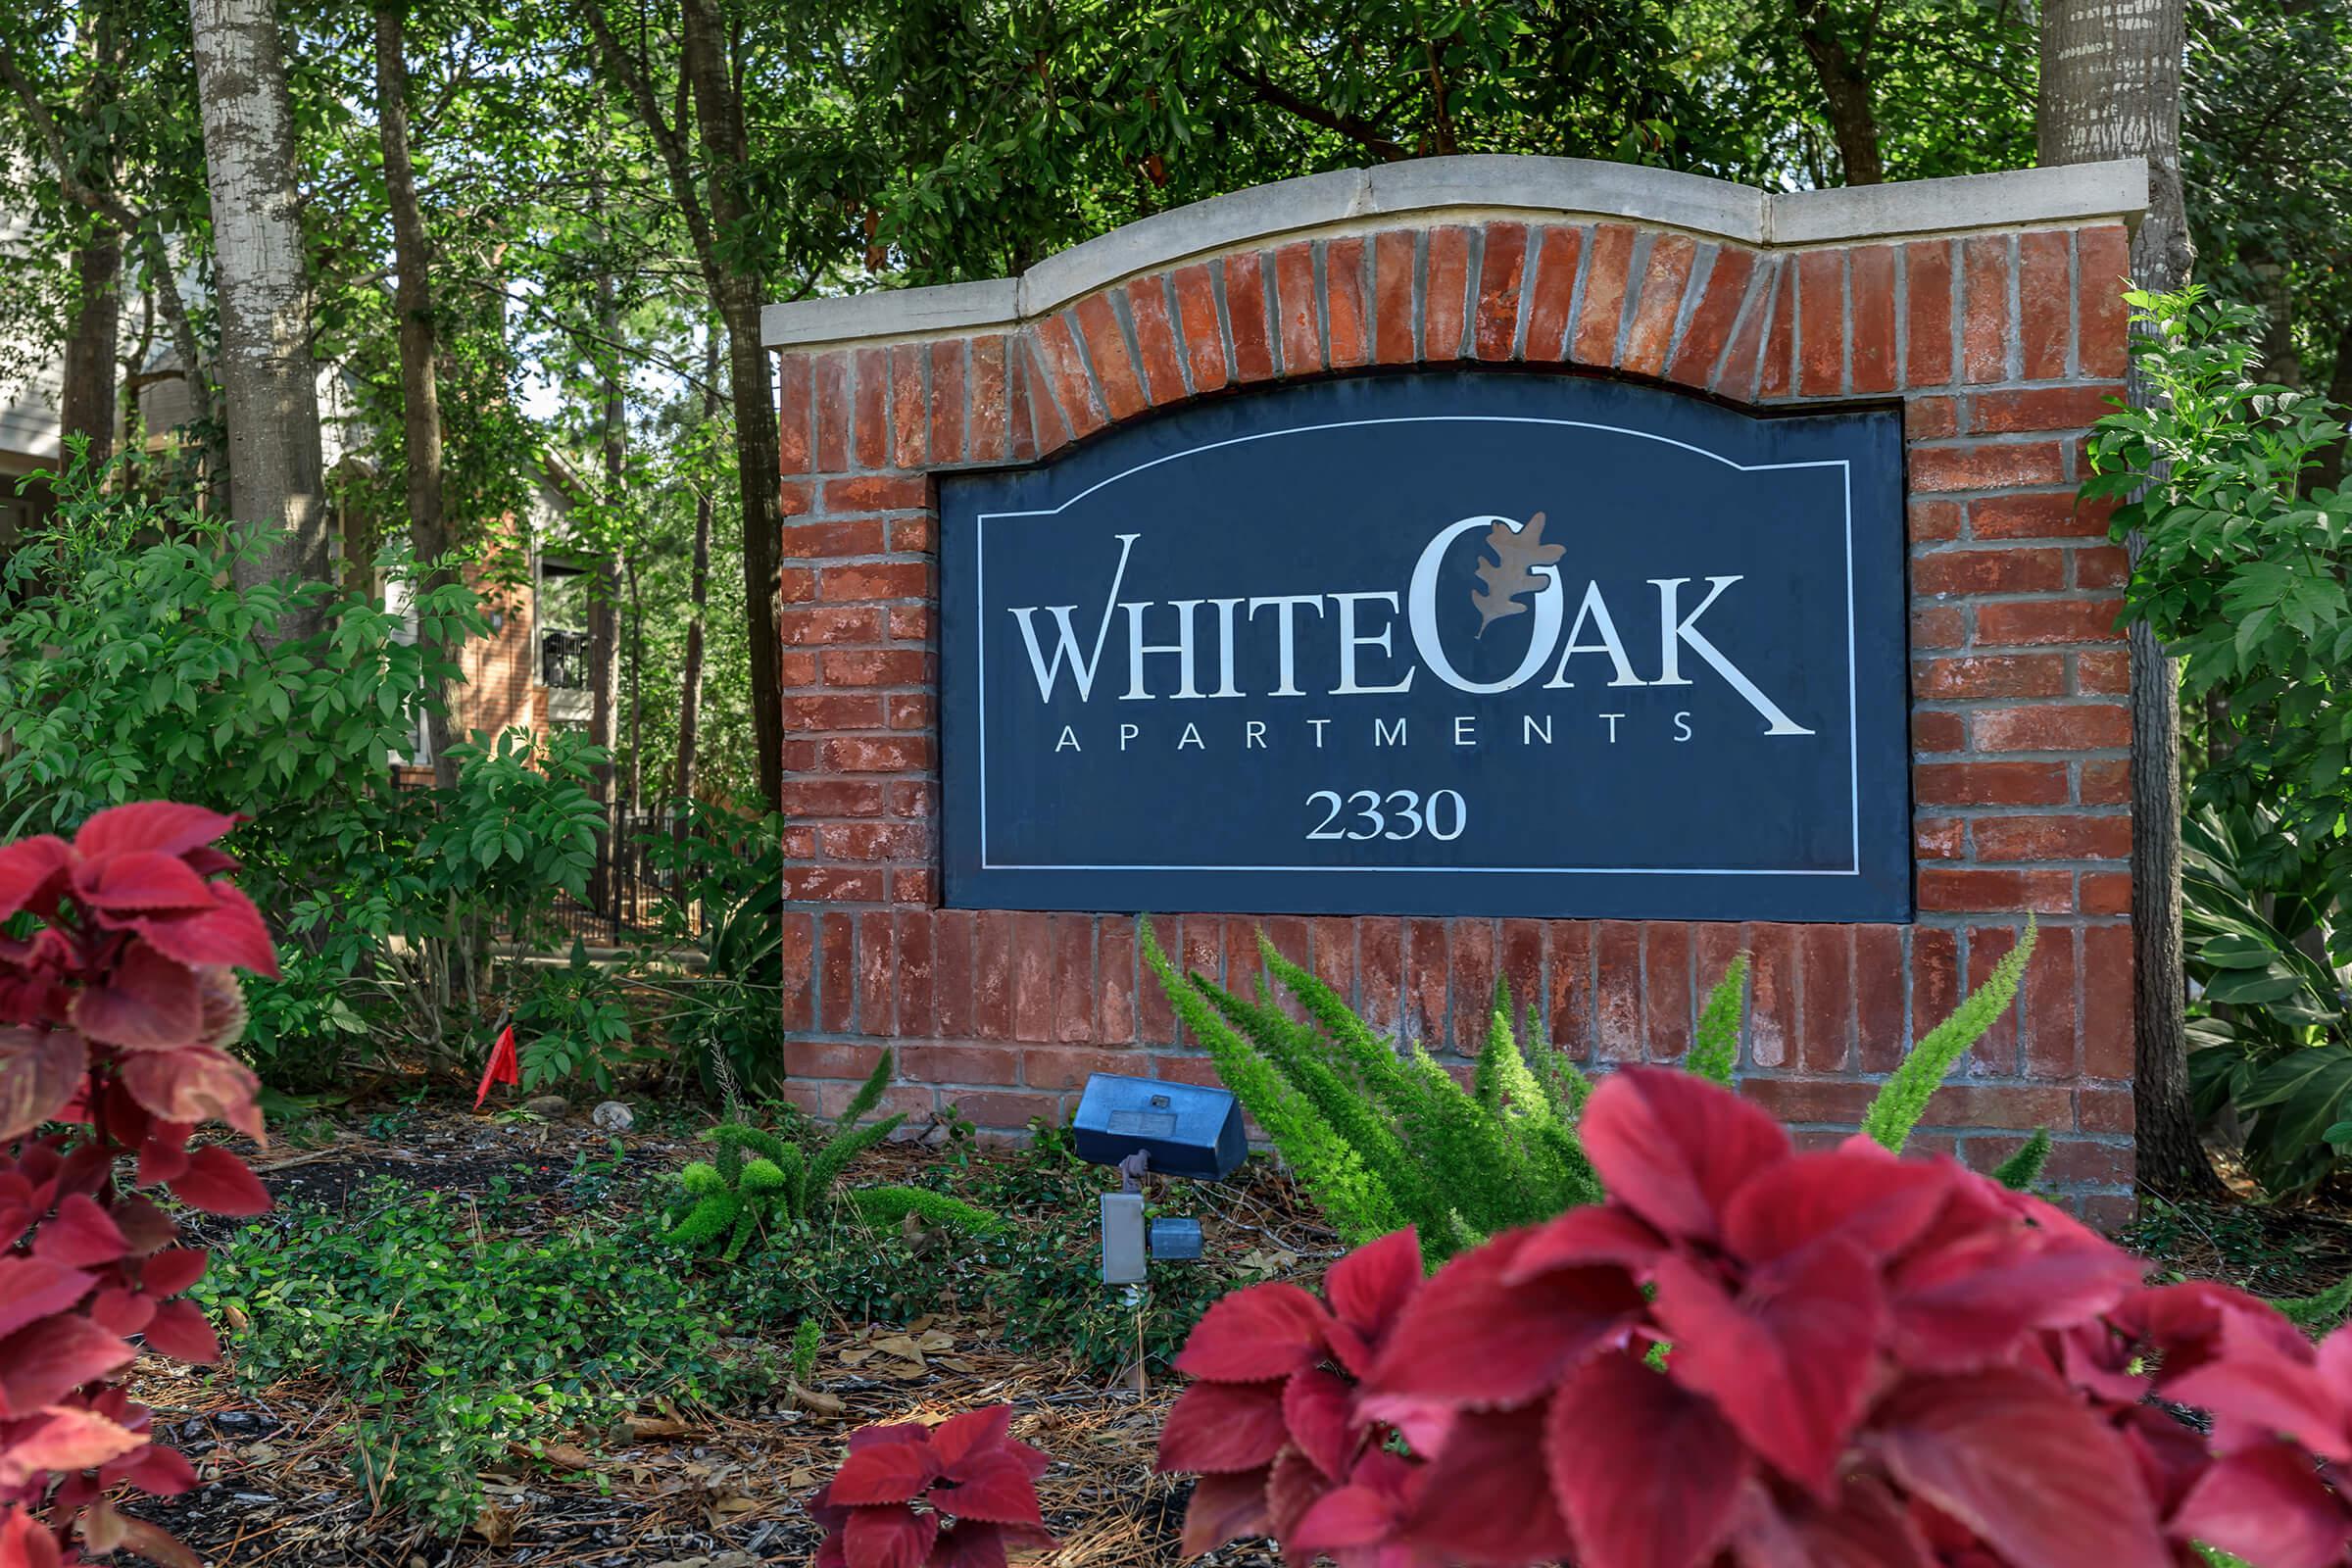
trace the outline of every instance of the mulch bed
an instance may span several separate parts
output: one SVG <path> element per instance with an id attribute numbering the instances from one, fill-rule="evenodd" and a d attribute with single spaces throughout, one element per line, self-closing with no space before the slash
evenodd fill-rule
<path id="1" fill-rule="evenodd" d="M 518 1450 L 487 1480 L 490 1501 L 473 1529 L 455 1542 L 378 1506 L 353 1472 L 341 1427 L 356 1414 L 345 1394 L 326 1379 L 290 1381 L 251 1394 L 223 1369 L 189 1369 L 146 1360 L 131 1391 L 155 1408 L 158 1434 L 194 1460 L 202 1485 L 183 1497 L 131 1504 L 220 1568 L 735 1568 L 810 1560 L 819 1536 L 800 1504 L 839 1463 L 849 1433 L 875 1422 L 941 1418 L 971 1407 L 1006 1401 L 1016 1407 L 1015 1434 L 1055 1456 L 1040 1488 L 1049 1526 L 1062 1543 L 1038 1568 L 1143 1568 L 1176 1564 L 1188 1483 L 1152 1475 L 1152 1456 L 1175 1388 L 1106 1388 L 1076 1376 L 1067 1363 L 1004 1350 L 986 1317 L 951 1315 L 853 1328 L 827 1336 L 816 1383 L 843 1406 L 838 1416 L 780 1404 L 766 1410 L 645 1419 L 539 1459 Z M 602 1184 L 674 1168 L 699 1149 L 683 1128 L 643 1127 L 615 1141 L 580 1116 L 545 1123 L 426 1110 L 394 1120 L 374 1134 L 342 1130 L 329 1145 L 255 1155 L 266 1182 L 282 1203 L 341 1209 L 382 1176 L 450 1192 L 480 1193 L 500 1179 L 551 1224 L 604 1200 Z M 1264 1172 L 1235 1194 L 1228 1250 L 1297 1249 L 1303 1278 L 1334 1249 L 1284 1179 Z M 874 1151 L 865 1180 L 941 1156 L 916 1143 Z M 1236 1546 L 1197 1560 L 1224 1568 L 1272 1568 L 1274 1556 Z M 579 1156 L 620 1167 L 586 1178 L 574 1174 Z"/>

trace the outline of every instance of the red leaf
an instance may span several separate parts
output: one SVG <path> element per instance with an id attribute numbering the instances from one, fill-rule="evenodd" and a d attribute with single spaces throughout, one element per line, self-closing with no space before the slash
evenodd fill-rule
<path id="1" fill-rule="evenodd" d="M 0 1146 L 22 1138 L 46 1121 L 56 1118 L 82 1086 L 87 1065 L 87 1051 L 81 1036 L 70 1029 L 0 1028 Z"/>
<path id="2" fill-rule="evenodd" d="M 1870 1388 L 1870 1375 L 1887 1315 L 1875 1270 L 1858 1250 L 1843 1241 L 1829 1239 L 1752 1275 L 1735 1298 L 1710 1275 L 1678 1253 L 1663 1258 L 1656 1271 L 1655 1314 L 1675 1346 L 1670 1367 L 1675 1381 L 1713 1398 L 1747 1445 L 1788 1478 L 1824 1496 Z"/>
<path id="3" fill-rule="evenodd" d="M 210 1365 L 220 1361 L 220 1348 L 217 1336 L 201 1309 L 193 1302 L 183 1298 L 161 1303 L 144 1331 L 145 1343 L 151 1348 L 172 1358 L 191 1364 Z"/>
<path id="4" fill-rule="evenodd" d="M 2298 1341 L 2291 1354 L 2275 1343 L 2247 1314 L 2231 1313 L 2222 1322 L 2217 1356 L 2183 1375 L 2161 1379 L 2160 1390 L 2166 1398 L 2207 1410 L 2220 1419 L 2270 1434 L 2289 1436 L 2314 1452 L 2333 1460 L 2352 1459 L 2352 1431 L 2348 1431 L 2346 1402 L 2321 1371 L 2316 1354 Z"/>
<path id="5" fill-rule="evenodd" d="M 89 1470 L 142 1446 L 147 1440 L 91 1411 L 65 1406 L 53 1406 L 37 1414 L 29 1423 L 20 1424 L 0 1449 L 0 1491 L 12 1491 L 46 1473 Z"/>
<path id="6" fill-rule="evenodd" d="M 187 1138 L 193 1127 L 188 1124 L 153 1121 L 151 1135 L 139 1143 L 135 1182 L 141 1186 L 161 1185 L 183 1173 L 188 1164 Z M 123 1059 L 144 1060 L 144 1056 Z"/>
<path id="7" fill-rule="evenodd" d="M 923 1568 L 941 1523 L 937 1513 L 916 1513 L 902 1503 L 888 1506 L 854 1507 L 844 1530 L 845 1552 L 850 1568 Z"/>
<path id="8" fill-rule="evenodd" d="M 0 1339 L 13 1334 L 30 1322 L 68 1311 L 95 1286 L 97 1277 L 48 1260 L 20 1256 L 0 1256 Z"/>
<path id="9" fill-rule="evenodd" d="M 1552 1491 L 1575 1535 L 1587 1568 L 1689 1568 L 1709 1558 L 1726 1537 L 1753 1461 L 1716 1406 L 1626 1352 L 1597 1356 L 1581 1367 L 1552 1398 L 1545 1427 L 1545 1453 Z"/>
<path id="10" fill-rule="evenodd" d="M 40 1225 L 34 1236 L 34 1256 L 72 1269 L 113 1262 L 124 1256 L 128 1250 L 124 1237 L 104 1210 L 87 1195 L 75 1194 L 64 1199 L 53 1215 Z"/>
<path id="11" fill-rule="evenodd" d="M 268 928 L 252 901 L 231 883 L 206 883 L 211 896 L 202 913 L 134 919 L 129 922 L 158 951 L 187 965 L 236 967 L 273 978 L 280 974 Z"/>
<path id="12" fill-rule="evenodd" d="M 33 907 L 36 913 L 45 913 L 47 905 L 63 885 L 74 856 L 63 840 L 43 834 L 0 847 L 0 923 L 26 907 Z"/>
<path id="13" fill-rule="evenodd" d="M 1324 1290 L 1334 1314 L 1359 1336 L 1369 1349 L 1375 1353 L 1426 1278 L 1415 1230 L 1408 1228 L 1359 1248 L 1331 1266 L 1324 1281 Z"/>
<path id="14" fill-rule="evenodd" d="M 1791 1157 L 1789 1138 L 1768 1113 L 1724 1089 L 1689 1074 L 1661 1069 L 1626 1068 L 1614 1074 L 1596 1090 L 1580 1124 L 1587 1154 L 1610 1197 L 1669 1235 L 1707 1241 L 1717 1240 L 1725 1206 L 1735 1193 L 1759 1171 Z"/>
<path id="15" fill-rule="evenodd" d="M 1629 1277 L 1615 1268 L 1558 1269 L 1514 1286 L 1504 1283 L 1519 1251 L 1537 1232 L 1506 1233 L 1452 1260 L 1418 1292 L 1392 1335 L 1367 1387 L 1366 1415 L 1392 1420 L 1382 1413 L 1431 1399 L 1478 1409 L 1527 1404 L 1548 1391 L 1575 1361 L 1621 1337 L 1643 1305 L 1642 1293 Z M 1477 1352 L 1465 1354 L 1464 1329 L 1475 1325 Z"/>
<path id="16" fill-rule="evenodd" d="M 209 1253 L 206 1250 L 191 1248 L 172 1248 L 156 1253 L 145 1260 L 141 1272 L 142 1285 L 147 1292 L 158 1297 L 177 1296 L 187 1290 L 202 1277 L 209 1263 Z"/>
<path id="17" fill-rule="evenodd" d="M 927 1440 L 945 1475 L 959 1479 L 958 1466 L 974 1458 L 984 1458 L 1001 1449 L 1007 1438 L 1012 1411 L 1009 1405 L 1002 1404 L 959 1413 L 928 1431 Z"/>
<path id="18" fill-rule="evenodd" d="M 153 1321 L 158 1303 L 152 1296 L 123 1287 L 109 1287 L 98 1292 L 92 1298 L 86 1310 L 91 1319 L 110 1333 L 125 1339 L 141 1332 Z"/>
<path id="19" fill-rule="evenodd" d="M 1286 1447 L 1267 1473 L 1263 1491 L 1268 1527 L 1265 1533 L 1279 1541 L 1287 1540 L 1309 1509 L 1334 1486 L 1296 1446 Z"/>
<path id="20" fill-rule="evenodd" d="M 204 1560 L 160 1528 L 144 1520 L 123 1516 L 122 1523 L 124 1545 L 161 1568 L 204 1568 Z"/>
<path id="21" fill-rule="evenodd" d="M 1282 1408 L 1291 1441 L 1333 1482 L 1344 1481 L 1351 1467 L 1355 1446 L 1354 1387 L 1323 1368 L 1310 1368 L 1294 1375 L 1283 1388 Z"/>
<path id="22" fill-rule="evenodd" d="M 1419 1478 L 1419 1493 L 1407 1523 L 1412 1540 L 1464 1563 L 1520 1565 L 1554 1561 L 1570 1554 L 1569 1531 L 1556 1509 L 1543 1460 L 1545 1407 L 1539 1404 L 1504 1413 L 1466 1417 L 1456 1425 L 1446 1446 Z"/>
<path id="23" fill-rule="evenodd" d="M 0 1514 L 0 1568 L 60 1568 L 62 1558 L 54 1535 L 36 1523 L 28 1508 L 11 1503 Z"/>
<path id="24" fill-rule="evenodd" d="M 1312 1295 L 1293 1284 L 1270 1282 L 1227 1296 L 1212 1305 L 1194 1329 L 1174 1364 L 1177 1370 L 1195 1378 L 1221 1383 L 1251 1383 L 1283 1378 L 1321 1359 L 1326 1349 L 1329 1314 Z"/>
<path id="25" fill-rule="evenodd" d="M 960 1521 L 939 1533 L 929 1562 L 929 1568 L 1005 1568 L 1008 1546 L 1050 1550 L 1056 1543 L 1042 1530 L 1008 1527 L 979 1521 Z"/>
<path id="26" fill-rule="evenodd" d="M 1328 1492 L 1307 1510 L 1282 1542 L 1287 1550 L 1302 1553 L 1336 1553 L 1348 1548 L 1370 1546 L 1389 1541 L 1400 1531 L 1401 1499 L 1365 1487 L 1343 1486 Z"/>
<path id="27" fill-rule="evenodd" d="M 850 1436 L 847 1446 L 852 1453 L 876 1444 L 908 1442 L 923 1444 L 929 1443 L 931 1428 L 920 1422 L 877 1424 L 861 1428 Z"/>
<path id="28" fill-rule="evenodd" d="M 230 831 L 240 819 L 185 804 L 156 801 L 132 803 L 101 810 L 88 818 L 75 835 L 73 849 L 84 858 L 102 858 L 147 851 L 177 856 L 210 844 Z"/>
<path id="29" fill-rule="evenodd" d="M 95 910 L 111 913 L 157 911 L 205 911 L 213 908 L 212 885 L 173 856 L 151 851 L 139 851 L 94 858 L 85 858 L 73 876 L 74 898 Z"/>
<path id="30" fill-rule="evenodd" d="M 136 1194 L 119 1198 L 111 1211 L 111 1215 L 127 1240 L 134 1256 L 151 1255 L 178 1241 L 176 1229 L 172 1220 L 154 1200 Z"/>
<path id="31" fill-rule="evenodd" d="M 172 1448 L 152 1444 L 136 1454 L 116 1479 L 151 1495 L 176 1496 L 194 1489 L 198 1483 L 195 1473 L 187 1458 Z"/>
<path id="32" fill-rule="evenodd" d="M 927 1445 L 912 1443 L 873 1444 L 851 1453 L 830 1485 L 828 1500 L 831 1504 L 856 1506 L 906 1502 L 920 1495 L 940 1474 L 938 1462 Z"/>
<path id="33" fill-rule="evenodd" d="M 2217 1460 L 2207 1468 L 2170 1522 L 2169 1531 L 2177 1538 L 2194 1540 L 2266 1568 L 2324 1568 L 2343 1561 L 2348 1535 L 2352 1535 L 2343 1502 L 2323 1481 L 2309 1455 L 2285 1444 L 2271 1444 Z"/>
<path id="34" fill-rule="evenodd" d="M 1826 1508 L 1801 1498 L 1787 1500 L 1774 1497 L 1762 1486 L 1750 1485 L 1742 1501 L 1733 1539 L 1742 1568 L 1936 1568 L 1936 1560 L 1915 1522 L 1880 1480 L 1866 1477 L 1846 1480 L 1839 1486 L 1836 1505 Z"/>
<path id="35" fill-rule="evenodd" d="M 1237 1538 L 1263 1534 L 1271 1525 L 1266 1506 L 1267 1471 L 1229 1474 L 1202 1473 L 1195 1483 L 1187 1508 L 1181 1551 L 1189 1559 Z"/>
<path id="36" fill-rule="evenodd" d="M 1043 1528 L 1043 1519 L 1033 1482 L 1018 1460 L 1008 1454 L 974 1461 L 964 1480 L 934 1486 L 929 1496 L 934 1506 L 956 1518 Z"/>
<path id="37" fill-rule="evenodd" d="M 115 1372 L 135 1358 L 133 1348 L 84 1318 L 69 1315 L 45 1318 L 0 1341 L 0 1417 L 24 1415 L 52 1403 L 71 1391 Z"/>
<path id="38" fill-rule="evenodd" d="M 141 941 L 133 941 L 110 976 L 76 993 L 70 1014 L 75 1025 L 88 1038 L 133 1051 L 174 1050 L 192 1044 L 200 1035 L 202 1015 L 196 976 L 190 968 L 168 957 Z"/>
<path id="39" fill-rule="evenodd" d="M 1826 1236 L 1840 1236 L 1873 1257 L 1892 1257 L 1916 1240 L 1936 1218 L 1951 1187 L 1951 1167 L 1924 1161 L 1904 1162 L 1873 1143 L 1866 1149 L 1826 1151 L 1802 1154 L 1760 1172 L 1737 1194 L 1726 1214 L 1726 1236 L 1732 1251 L 1751 1262 L 1766 1262 Z"/>
<path id="40" fill-rule="evenodd" d="M 2027 1373 L 1994 1368 L 1960 1377 L 1919 1377 L 1900 1386 L 1873 1411 L 1870 1424 L 1875 1444 L 1898 1483 L 1972 1530 L 2017 1568 L 2078 1568 L 2085 1562 L 2108 1568 L 2168 1568 L 2170 1560 L 2132 1454 L 2115 1432 L 2068 1394 Z"/>
<path id="41" fill-rule="evenodd" d="M 2034 1330 L 2063 1328 L 2086 1321 L 2119 1301 L 2136 1287 L 2142 1266 L 2104 1242 L 2087 1245 L 2022 1227 L 2006 1227 L 1923 1246 L 1894 1268 L 1887 1281 L 1898 1352 L 1904 1363 L 1925 1371 L 1959 1371 L 2009 1360 L 2022 1337 Z"/>
<path id="42" fill-rule="evenodd" d="M 180 1200 L 204 1212 L 228 1216 L 245 1216 L 267 1212 L 272 1205 L 265 1187 L 244 1163 L 219 1146 L 207 1146 L 191 1151 L 188 1169 L 169 1184 L 170 1191 Z"/>
<path id="43" fill-rule="evenodd" d="M 265 1134 L 258 1102 L 261 1087 L 254 1072 L 220 1049 L 189 1047 L 184 1049 L 131 1054 L 121 1060 L 122 1083 L 142 1107 L 171 1124 L 189 1126 L 208 1120 L 220 1120 L 259 1142 Z M 142 1175 L 147 1159 L 142 1144 Z"/>
<path id="44" fill-rule="evenodd" d="M 1280 1383 L 1235 1384 L 1201 1383 L 1187 1389 L 1171 1409 L 1160 1434 L 1155 1467 L 1162 1472 L 1236 1473 L 1257 1469 L 1270 1463 L 1288 1441 Z"/>
<path id="45" fill-rule="evenodd" d="M 1515 1286 L 1545 1272 L 1565 1267 L 1613 1265 L 1625 1268 L 1637 1278 L 1644 1278 L 1665 1246 L 1655 1231 L 1624 1208 L 1611 1204 L 1579 1207 L 1536 1228 L 1506 1273 L 1505 1282 Z"/>

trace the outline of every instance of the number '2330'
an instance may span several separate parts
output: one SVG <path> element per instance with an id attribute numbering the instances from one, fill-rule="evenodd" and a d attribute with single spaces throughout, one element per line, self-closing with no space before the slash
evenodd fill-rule
<path id="1" fill-rule="evenodd" d="M 1457 839 L 1466 827 L 1467 808 L 1461 793 L 1450 789 L 1435 791 L 1425 799 L 1415 791 L 1398 789 L 1384 796 L 1378 790 L 1362 789 L 1344 796 L 1340 791 L 1319 790 L 1307 797 L 1307 806 L 1325 808 L 1324 818 L 1304 835 L 1308 840 L 1410 840 L 1424 835 L 1445 843 Z"/>

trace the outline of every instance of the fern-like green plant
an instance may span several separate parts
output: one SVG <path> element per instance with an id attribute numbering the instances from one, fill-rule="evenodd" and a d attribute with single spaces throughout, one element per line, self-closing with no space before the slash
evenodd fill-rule
<path id="1" fill-rule="evenodd" d="M 1693 1044 L 1684 1061 L 1685 1069 L 1727 1087 L 1732 1084 L 1740 1050 L 1740 1022 L 1749 958 L 1745 953 L 1738 955 L 1709 993 L 1697 1023 Z"/>
<path id="2" fill-rule="evenodd" d="M 1956 1009 L 1917 1044 L 1884 1085 L 1864 1114 L 1862 1131 L 1890 1151 L 1900 1152 L 1935 1092 L 1942 1085 L 1954 1063 L 1996 1022 L 2013 1001 L 2035 943 L 2036 927 L 2030 920 L 2016 947 L 1997 963 L 1985 982 L 1964 998 Z"/>
<path id="3" fill-rule="evenodd" d="M 813 1386 L 814 1374 L 822 1343 L 822 1328 L 814 1318 L 804 1318 L 797 1324 L 791 1355 L 793 1382 L 800 1388 L 806 1389 Z"/>
<path id="4" fill-rule="evenodd" d="M 922 1225 L 955 1231 L 969 1236 L 984 1236 L 1000 1229 L 1003 1222 L 999 1215 L 948 1194 L 907 1186 L 882 1186 L 849 1191 L 842 1196 L 867 1223 L 879 1229 L 896 1230 L 912 1213 Z"/>
<path id="5" fill-rule="evenodd" d="M 691 1162 L 682 1169 L 664 1239 L 689 1250 L 706 1250 L 719 1244 L 721 1261 L 734 1262 L 757 1234 L 812 1220 L 830 1197 L 834 1182 L 854 1157 L 882 1141 L 905 1120 L 903 1112 L 860 1126 L 859 1121 L 878 1104 L 893 1075 L 893 1057 L 886 1051 L 834 1124 L 832 1133 L 812 1155 L 776 1134 L 731 1119 L 705 1130 L 701 1137 L 714 1146 L 711 1160 Z"/>
<path id="6" fill-rule="evenodd" d="M 2039 1177 L 2051 1149 L 2051 1140 L 2046 1129 L 2036 1129 L 2025 1145 L 1995 1168 L 1991 1174 L 1994 1180 L 2012 1191 L 2026 1192 Z"/>
<path id="7" fill-rule="evenodd" d="M 1432 1265 L 1500 1230 L 1544 1220 L 1602 1196 L 1576 1130 L 1592 1083 L 1566 1054 L 1535 1044 L 1536 1029 L 1515 1030 L 1509 987 L 1498 980 L 1468 1089 L 1416 1041 L 1402 1047 L 1372 1030 L 1328 985 L 1258 937 L 1264 972 L 1253 999 L 1236 996 L 1205 975 L 1180 973 L 1162 952 L 1147 919 L 1139 921 L 1141 949 L 1182 1021 L 1350 1247 L 1411 1222 Z M 2015 951 L 1917 1046 L 1881 1091 L 1864 1117 L 1865 1132 L 1898 1152 L 1952 1066 L 2012 1003 L 2035 939 L 2030 923 Z M 1684 1068 L 1730 1086 L 1740 1058 L 1749 957 L 1739 955 L 1708 992 Z M 2018 1189 L 2037 1180 L 2050 1147 L 2039 1132 L 1994 1174 Z M 1274 985 L 1289 993 L 1298 1016 L 1276 1002 Z"/>

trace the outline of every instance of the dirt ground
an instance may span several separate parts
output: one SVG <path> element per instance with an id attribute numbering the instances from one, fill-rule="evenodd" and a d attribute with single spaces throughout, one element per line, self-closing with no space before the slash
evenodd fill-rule
<path id="1" fill-rule="evenodd" d="M 1034 1560 L 1042 1567 L 1133 1568 L 1175 1563 L 1189 1484 L 1152 1475 L 1152 1452 L 1175 1388 L 1107 1388 L 1076 1378 L 1066 1363 L 1004 1351 L 987 1319 L 929 1318 L 908 1325 L 873 1324 L 827 1336 L 816 1384 L 842 1406 L 838 1416 L 790 1406 L 676 1420 L 652 1415 L 538 1459 L 517 1450 L 504 1469 L 486 1475 L 490 1502 L 473 1529 L 455 1542 L 377 1507 L 349 1465 L 349 1444 L 336 1433 L 353 1408 L 327 1379 L 290 1381 L 251 1394 L 224 1368 L 188 1370 L 147 1359 L 131 1391 L 155 1408 L 157 1435 L 192 1458 L 202 1485 L 182 1497 L 132 1505 L 218 1568 L 732 1568 L 809 1561 L 819 1537 L 800 1503 L 838 1465 L 849 1433 L 872 1423 L 945 1416 L 979 1405 L 1012 1403 L 1015 1435 L 1050 1451 L 1057 1461 L 1040 1485 L 1047 1520 L 1062 1548 Z M 337 1208 L 356 1191 L 384 1175 L 450 1192 L 480 1192 L 496 1177 L 555 1212 L 578 1212 L 571 1168 L 582 1150 L 620 1163 L 618 1184 L 678 1166 L 696 1151 L 683 1128 L 640 1130 L 623 1137 L 617 1157 L 583 1118 L 500 1121 L 452 1111 L 352 1120 L 315 1148 L 279 1149 L 255 1160 L 280 1204 Z M 860 1163 L 861 1178 L 888 1180 L 892 1168 L 940 1156 L 917 1144 L 876 1151 Z M 1288 1184 L 1268 1174 L 1246 1209 L 1261 1218 L 1298 1213 Z M 1293 1216 L 1284 1235 L 1310 1273 L 1331 1242 Z M 1199 1560 L 1228 1568 L 1271 1568 L 1272 1556 L 1238 1546 Z M 1265 1225 L 1237 1225 L 1210 1248 L 1264 1247 Z"/>

